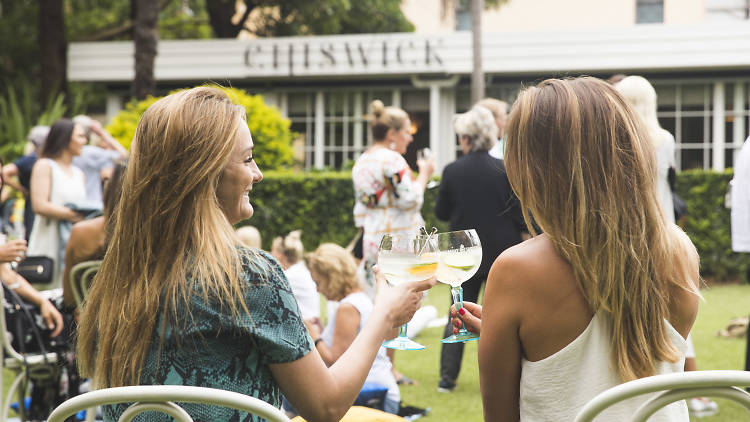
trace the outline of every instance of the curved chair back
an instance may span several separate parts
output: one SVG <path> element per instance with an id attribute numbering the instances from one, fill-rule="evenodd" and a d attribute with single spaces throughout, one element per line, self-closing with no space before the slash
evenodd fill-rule
<path id="1" fill-rule="evenodd" d="M 193 422 L 192 418 L 180 407 L 173 402 L 188 403 L 199 403 L 227 407 L 257 415 L 271 422 L 291 422 L 288 418 L 277 408 L 257 398 L 234 392 L 202 387 L 169 385 L 153 385 L 151 386 L 131 386 L 110 388 L 92 391 L 67 400 L 55 409 L 48 418 L 47 422 L 60 422 L 82 410 L 108 404 L 127 403 L 132 403 L 120 417 L 119 422 L 129 422 L 140 413 L 150 411 L 159 411 L 167 414 L 179 422 Z"/>
<path id="2" fill-rule="evenodd" d="M 100 266 L 102 261 L 100 260 L 92 260 L 78 263 L 70 270 L 70 284 L 75 301 L 77 306 L 80 306 L 87 295 L 89 286 Z"/>
<path id="3" fill-rule="evenodd" d="M 671 403 L 688 398 L 704 396 L 720 397 L 736 401 L 742 405 L 750 412 L 750 393 L 738 387 L 750 386 L 750 372 L 730 370 L 718 370 L 714 371 L 694 371 L 679 373 L 658 375 L 630 381 L 606 390 L 595 397 L 582 408 L 576 417 L 575 422 L 590 422 L 600 413 L 610 406 L 627 399 L 649 393 L 659 393 L 642 404 L 632 415 L 631 422 L 641 422 L 645 421 L 658 410 Z"/>

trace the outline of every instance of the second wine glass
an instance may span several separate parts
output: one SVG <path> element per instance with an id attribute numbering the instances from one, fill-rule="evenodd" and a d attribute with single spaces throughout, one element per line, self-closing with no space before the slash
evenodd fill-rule
<path id="1" fill-rule="evenodd" d="M 434 275 L 438 266 L 435 240 L 435 236 L 386 234 L 381 241 L 378 257 L 378 265 L 389 284 L 396 285 L 428 279 Z M 401 350 L 420 350 L 426 347 L 408 338 L 407 333 L 407 325 L 400 326 L 399 337 L 384 342 L 383 347 Z"/>
<path id="2" fill-rule="evenodd" d="M 480 239 L 474 229 L 437 233 L 437 244 L 439 260 L 436 276 L 439 281 L 450 285 L 453 299 L 457 311 L 462 308 L 463 294 L 462 283 L 470 279 L 478 270 L 482 260 L 482 251 Z M 477 340 L 479 336 L 466 330 L 463 323 L 458 333 L 447 337 L 440 341 L 444 343 L 456 343 Z"/>

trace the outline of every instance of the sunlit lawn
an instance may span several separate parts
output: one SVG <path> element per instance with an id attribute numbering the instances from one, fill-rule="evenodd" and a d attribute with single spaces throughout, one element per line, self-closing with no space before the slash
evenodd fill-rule
<path id="1" fill-rule="evenodd" d="M 439 375 L 440 340 L 443 328 L 426 328 L 418 337 L 418 341 L 427 346 L 426 351 L 398 352 L 396 358 L 396 366 L 399 371 L 418 381 L 417 385 L 402 387 L 402 396 L 406 404 L 422 407 L 430 407 L 432 411 L 425 421 L 482 421 L 482 411 L 478 375 L 476 341 L 466 345 L 458 387 L 450 394 L 441 394 L 436 391 Z M 745 340 L 720 338 L 714 334 L 726 325 L 731 318 L 750 314 L 750 285 L 732 285 L 715 287 L 702 291 L 706 300 L 702 305 L 692 333 L 698 356 L 699 369 L 744 369 Z M 750 416 L 741 408 L 733 403 L 718 399 L 720 411 L 716 416 L 699 419 L 706 422 L 727 422 L 750 421 Z M 450 301 L 448 286 L 440 284 L 429 292 L 428 302 L 437 307 L 441 316 L 445 315 Z M 3 392 L 7 392 L 10 381 L 10 373 L 3 372 Z"/>

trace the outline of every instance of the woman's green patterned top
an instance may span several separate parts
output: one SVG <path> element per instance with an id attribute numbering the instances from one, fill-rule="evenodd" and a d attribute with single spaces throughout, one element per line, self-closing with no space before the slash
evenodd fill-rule
<path id="1" fill-rule="evenodd" d="M 287 279 L 277 261 L 265 252 L 258 251 L 257 263 L 252 264 L 246 254 L 242 254 L 244 290 L 244 299 L 250 313 L 235 319 L 227 310 L 221 309 L 218 303 L 206 303 L 200 295 L 193 295 L 190 304 L 193 316 L 191 321 L 187 312 L 179 316 L 184 318 L 178 326 L 185 327 L 178 330 L 171 326 L 166 329 L 160 354 L 158 348 L 162 315 L 152 335 L 151 347 L 145 360 L 141 380 L 141 385 L 183 385 L 208 387 L 237 392 L 256 397 L 277 407 L 281 405 L 280 392 L 268 365 L 296 361 L 312 350 L 313 345 L 305 327 Z M 261 421 L 259 417 L 230 409 L 198 404 L 180 404 L 197 421 Z M 105 420 L 115 421 L 129 404 L 104 407 Z M 135 421 L 167 421 L 172 419 L 165 415 L 146 412 Z M 266 273 L 259 275 L 258 266 Z"/>

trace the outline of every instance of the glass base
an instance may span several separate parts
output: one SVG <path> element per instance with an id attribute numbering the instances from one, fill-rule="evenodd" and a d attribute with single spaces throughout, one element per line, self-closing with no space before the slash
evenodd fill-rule
<path id="1" fill-rule="evenodd" d="M 454 334 L 445 338 L 440 341 L 443 343 L 459 343 L 477 340 L 481 337 L 477 334 L 466 331 L 462 333 Z"/>
<path id="2" fill-rule="evenodd" d="M 383 341 L 382 346 L 387 348 L 401 350 L 422 350 L 426 347 L 412 340 L 407 337 L 403 337 L 399 336 L 391 340 Z"/>

